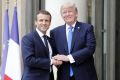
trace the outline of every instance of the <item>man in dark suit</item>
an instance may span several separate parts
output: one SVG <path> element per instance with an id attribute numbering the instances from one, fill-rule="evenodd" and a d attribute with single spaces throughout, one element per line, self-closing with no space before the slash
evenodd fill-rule
<path id="1" fill-rule="evenodd" d="M 77 9 L 75 5 L 76 4 L 70 3 L 66 3 L 61 6 L 61 15 L 65 22 L 65 24 L 58 27 L 52 30 L 51 31 L 51 37 L 53 40 L 55 44 L 58 55 L 54 56 L 53 58 L 57 60 L 63 61 L 63 64 L 58 67 L 58 69 L 57 80 L 97 80 L 97 76 L 95 68 L 94 63 L 93 55 L 95 50 L 96 44 L 95 36 L 93 30 L 93 26 L 89 24 L 80 22 L 77 21 L 78 13 Z"/>
<path id="2" fill-rule="evenodd" d="M 24 70 L 22 80 L 54 80 L 52 69 L 52 64 L 53 64 L 57 65 L 63 63 L 60 61 L 58 61 L 51 58 L 54 53 L 53 47 L 51 43 L 51 39 L 47 36 L 46 37 L 46 32 L 49 28 L 51 21 L 51 15 L 48 11 L 42 10 L 40 10 L 36 16 L 36 18 L 35 23 L 37 27 L 36 28 L 34 31 L 24 36 L 22 39 L 21 45 L 22 49 L 22 53 L 24 65 Z"/>

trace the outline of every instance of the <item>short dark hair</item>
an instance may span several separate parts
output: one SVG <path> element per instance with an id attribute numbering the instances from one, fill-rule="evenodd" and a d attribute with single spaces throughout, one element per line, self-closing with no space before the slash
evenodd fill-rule
<path id="1" fill-rule="evenodd" d="M 35 18 L 36 21 L 37 19 L 37 15 L 39 14 L 43 14 L 51 16 L 50 17 L 50 22 L 52 17 L 50 13 L 51 12 L 49 12 L 46 10 L 39 10 L 36 15 Z"/>

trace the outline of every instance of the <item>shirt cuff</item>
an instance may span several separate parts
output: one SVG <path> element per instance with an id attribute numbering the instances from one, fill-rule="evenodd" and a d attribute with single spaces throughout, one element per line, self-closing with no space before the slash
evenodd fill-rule
<path id="1" fill-rule="evenodd" d="M 74 63 L 75 61 L 71 54 L 70 53 L 67 57 L 69 58 L 70 63 Z"/>

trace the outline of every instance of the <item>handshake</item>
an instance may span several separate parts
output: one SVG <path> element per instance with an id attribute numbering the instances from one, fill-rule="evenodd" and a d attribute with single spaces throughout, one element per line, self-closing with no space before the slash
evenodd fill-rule
<path id="1" fill-rule="evenodd" d="M 63 55 L 57 54 L 56 56 L 52 57 L 52 61 L 51 59 L 53 65 L 57 65 L 55 66 L 60 65 L 64 62 L 68 62 L 69 60 L 68 56 L 67 55 Z"/>

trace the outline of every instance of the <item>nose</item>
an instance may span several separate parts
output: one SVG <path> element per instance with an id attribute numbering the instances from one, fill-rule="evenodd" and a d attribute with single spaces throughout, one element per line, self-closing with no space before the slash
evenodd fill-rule
<path id="1" fill-rule="evenodd" d="M 46 21 L 44 19 L 42 23 L 45 24 L 46 24 Z"/>
<path id="2" fill-rule="evenodd" d="M 69 15 L 69 12 L 67 11 L 66 15 Z"/>

